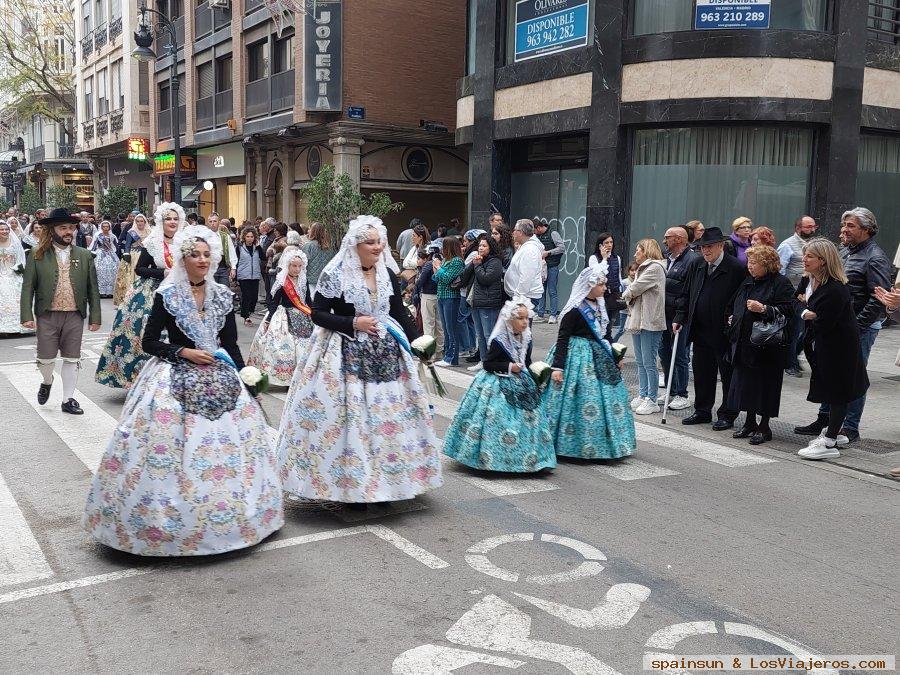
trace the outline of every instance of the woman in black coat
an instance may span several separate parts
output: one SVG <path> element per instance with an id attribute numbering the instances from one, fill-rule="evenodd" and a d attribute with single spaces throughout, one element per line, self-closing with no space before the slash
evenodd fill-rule
<path id="1" fill-rule="evenodd" d="M 504 269 L 498 243 L 485 233 L 479 237 L 476 257 L 466 266 L 460 276 L 461 287 L 474 281 L 470 302 L 476 331 L 480 361 L 484 362 L 487 357 L 488 347 L 487 340 L 493 330 L 505 301 L 503 281 Z"/>
<path id="2" fill-rule="evenodd" d="M 847 279 L 836 248 L 832 242 L 817 238 L 804 247 L 804 268 L 807 274 L 800 283 L 798 299 L 807 305 L 801 316 L 806 322 L 804 350 L 811 368 L 810 388 L 807 401 L 830 404 L 828 427 L 805 448 L 797 452 L 800 456 L 809 459 L 839 458 L 838 447 L 845 447 L 849 442 L 848 438 L 839 434 L 850 402 L 864 395 L 870 385 L 861 353 L 859 331 L 849 291 L 846 286 Z"/>
<path id="3" fill-rule="evenodd" d="M 774 248 L 767 246 L 757 246 L 747 249 L 747 265 L 750 275 L 738 289 L 733 301 L 729 327 L 730 353 L 733 371 L 728 397 L 728 408 L 747 412 L 745 424 L 733 434 L 734 438 L 750 438 L 750 445 L 758 445 L 773 438 L 769 424 L 770 418 L 778 416 L 784 372 L 787 363 L 788 343 L 761 347 L 752 344 L 750 340 L 754 321 L 772 322 L 780 312 L 789 321 L 793 315 L 793 286 L 780 272 L 780 259 Z"/>

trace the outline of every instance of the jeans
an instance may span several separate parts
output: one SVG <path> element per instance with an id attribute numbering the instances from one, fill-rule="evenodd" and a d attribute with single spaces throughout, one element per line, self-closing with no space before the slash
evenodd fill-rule
<path id="1" fill-rule="evenodd" d="M 479 354 L 482 362 L 487 358 L 488 346 L 487 341 L 498 319 L 500 310 L 492 308 L 475 308 L 471 310 L 474 318 L 478 342 Z"/>
<path id="2" fill-rule="evenodd" d="M 553 267 L 548 267 L 548 273 L 546 281 L 544 283 L 545 294 L 539 299 L 536 311 L 536 315 L 541 316 L 545 315 L 546 304 L 549 304 L 549 315 L 556 316 L 558 312 L 558 301 L 557 290 L 559 271 L 559 266 Z M 549 302 L 545 304 L 545 297 L 549 298 Z"/>
<path id="3" fill-rule="evenodd" d="M 686 335 L 682 332 L 679 336 L 677 348 L 675 355 L 675 364 L 671 387 L 671 395 L 687 398 L 687 391 L 689 375 L 690 360 Z M 667 330 L 662 333 L 659 351 L 659 355 L 667 382 L 668 384 L 668 375 L 672 357 L 672 346 L 675 338 L 674 334 Z"/>
<path id="4" fill-rule="evenodd" d="M 461 297 L 459 303 L 458 320 L 458 352 L 467 352 L 471 351 L 477 347 L 476 334 L 475 328 L 470 306 L 465 298 Z"/>
<path id="5" fill-rule="evenodd" d="M 649 398 L 655 402 L 657 397 L 658 379 L 656 360 L 661 338 L 664 331 L 649 331 L 641 330 L 633 335 L 633 343 L 639 378 L 639 396 L 643 398 Z"/>
<path id="6" fill-rule="evenodd" d="M 459 365 L 459 343 L 458 339 L 459 325 L 458 319 L 460 296 L 447 299 L 441 298 L 438 299 L 438 308 L 445 335 L 444 352 L 444 360 L 454 366 Z"/>
<path id="7" fill-rule="evenodd" d="M 866 400 L 866 393 L 851 402 L 847 405 L 847 412 L 843 426 L 844 428 L 858 433 L 861 419 L 863 413 Z M 882 326 L 882 322 L 878 321 L 867 328 L 860 330 L 861 355 L 865 366 L 867 365 L 871 350 Z M 830 414 L 830 405 L 826 403 L 820 406 L 819 413 L 819 417 L 828 417 Z"/>
<path id="8" fill-rule="evenodd" d="M 803 339 L 805 332 L 805 321 L 801 315 L 806 306 L 794 301 L 794 308 L 795 313 L 793 318 L 790 322 L 791 339 L 788 356 L 789 360 L 789 369 L 800 369 L 799 356 L 803 349 Z"/>
<path id="9" fill-rule="evenodd" d="M 618 323 L 612 337 L 612 342 L 618 342 L 621 338 L 625 331 L 625 326 L 627 319 L 627 313 L 623 311 L 620 311 L 618 317 Z"/>

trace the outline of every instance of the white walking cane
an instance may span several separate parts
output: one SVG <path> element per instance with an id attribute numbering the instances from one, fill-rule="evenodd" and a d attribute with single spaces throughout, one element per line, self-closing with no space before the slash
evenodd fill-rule
<path id="1" fill-rule="evenodd" d="M 663 410 L 662 415 L 662 424 L 666 424 L 666 419 L 669 403 L 672 384 L 676 356 L 681 329 L 675 333 L 672 349 L 672 354 L 668 371 L 668 376 Z"/>

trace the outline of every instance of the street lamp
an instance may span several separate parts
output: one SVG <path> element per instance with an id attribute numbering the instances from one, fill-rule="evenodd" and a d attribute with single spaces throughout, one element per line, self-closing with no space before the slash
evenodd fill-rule
<path id="1" fill-rule="evenodd" d="M 134 35 L 136 46 L 131 55 L 139 61 L 149 61 L 158 58 L 151 47 L 154 39 L 152 28 L 147 13 L 152 13 L 159 17 L 158 31 L 157 38 L 164 29 L 168 34 L 170 41 L 167 47 L 167 55 L 171 57 L 169 78 L 170 82 L 170 121 L 173 139 L 174 164 L 173 179 L 173 201 L 181 206 L 182 197 L 181 182 L 181 160 L 180 131 L 177 110 L 179 95 L 179 82 L 177 72 L 177 53 L 178 49 L 175 26 L 166 15 L 154 9 L 146 7 L 143 1 L 139 9 L 140 13 L 137 29 Z"/>

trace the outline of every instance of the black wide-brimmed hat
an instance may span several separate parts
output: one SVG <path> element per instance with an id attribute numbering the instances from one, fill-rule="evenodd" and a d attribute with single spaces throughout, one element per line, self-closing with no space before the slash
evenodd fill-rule
<path id="1" fill-rule="evenodd" d="M 725 240 L 724 236 L 721 229 L 713 226 L 713 227 L 706 228 L 700 238 L 694 241 L 693 244 L 700 246 L 719 243 Z"/>
<path id="2" fill-rule="evenodd" d="M 65 208 L 55 208 L 50 211 L 48 216 L 39 220 L 38 223 L 43 226 L 51 226 L 62 224 L 79 224 L 79 219 L 73 215 Z"/>

